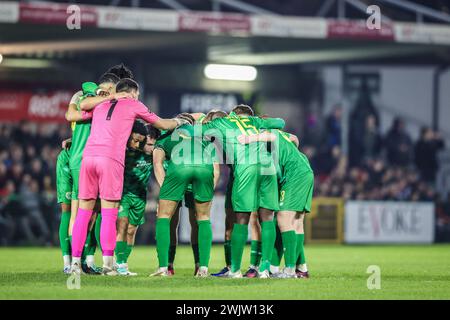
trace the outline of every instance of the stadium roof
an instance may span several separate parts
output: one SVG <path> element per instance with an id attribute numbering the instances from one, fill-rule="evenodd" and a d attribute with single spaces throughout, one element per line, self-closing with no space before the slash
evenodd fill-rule
<path id="1" fill-rule="evenodd" d="M 81 30 L 69 30 L 66 25 L 68 4 L 53 4 L 45 2 L 38 5 L 21 2 L 1 2 L 0 7 L 0 52 L 5 58 L 0 68 L 44 68 L 54 66 L 69 68 L 78 65 L 89 57 L 96 60 L 107 52 L 109 56 L 131 56 L 155 63 L 203 63 L 210 62 L 261 65 L 285 65 L 365 62 L 363 63 L 448 65 L 450 61 L 450 27 L 443 25 L 389 22 L 383 24 L 381 30 L 368 30 L 364 20 L 357 20 L 296 17 L 280 17 L 272 15 L 256 15 L 153 9 L 119 8 L 111 6 L 82 6 Z"/>
<path id="2" fill-rule="evenodd" d="M 152 1 L 138 0 L 52 0 L 56 3 L 71 3 L 107 6 L 130 7 L 200 11 L 213 11 L 260 14 L 271 14 L 295 16 L 318 16 L 330 18 L 364 19 L 366 15 L 366 8 L 370 5 L 377 5 L 382 7 L 385 17 L 391 20 L 400 21 L 445 22 L 449 22 L 450 4 L 448 0 L 329 0 L 318 1 L 314 0 L 220 0 L 156 0 Z M 22 0 L 22 2 L 46 2 L 35 0 Z"/>

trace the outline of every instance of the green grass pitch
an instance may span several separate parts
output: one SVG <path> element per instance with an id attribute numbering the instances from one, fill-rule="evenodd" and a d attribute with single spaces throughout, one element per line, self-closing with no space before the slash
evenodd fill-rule
<path id="1" fill-rule="evenodd" d="M 149 273 L 155 270 L 157 265 L 155 247 L 139 247 L 134 250 L 129 262 L 131 270 L 140 273 L 137 277 L 82 276 L 80 290 L 68 290 L 66 284 L 67 277 L 61 273 L 62 261 L 59 250 L 55 248 L 0 248 L 0 299 L 203 299 L 346 299 L 450 299 L 450 245 L 414 246 L 382 246 L 306 245 L 306 252 L 311 276 L 310 280 L 302 279 L 223 279 L 211 278 L 197 279 L 193 277 L 193 261 L 191 248 L 187 246 L 179 246 L 175 262 L 175 276 L 171 278 L 149 278 Z M 381 289 L 368 290 L 366 281 L 370 275 L 366 272 L 369 265 L 378 265 L 381 270 Z M 214 245 L 212 253 L 210 272 L 216 272 L 224 266 L 222 245 Z M 250 248 L 246 247 L 243 268 L 248 265 Z M 97 262 L 102 261 L 97 252 Z"/>

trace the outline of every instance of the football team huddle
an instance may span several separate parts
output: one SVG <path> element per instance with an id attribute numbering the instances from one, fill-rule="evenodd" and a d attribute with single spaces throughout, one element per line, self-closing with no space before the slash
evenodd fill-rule
<path id="1" fill-rule="evenodd" d="M 153 173 L 160 188 L 156 220 L 156 247 L 159 266 L 151 276 L 173 276 L 177 241 L 177 229 L 182 202 L 188 208 L 196 277 L 265 278 L 308 278 L 304 247 L 304 215 L 310 211 L 314 181 L 314 176 L 307 157 L 298 150 L 299 141 L 296 136 L 283 131 L 285 124 L 283 119 L 256 115 L 249 105 L 237 105 L 228 114 L 216 107 L 207 113 L 182 113 L 171 119 L 160 118 L 139 101 L 139 86 L 128 68 L 122 64 L 110 68 L 96 83 L 84 82 L 81 90 L 73 95 L 65 117 L 72 125 L 72 137 L 64 142 L 57 160 L 57 192 L 62 211 L 59 233 L 65 274 L 79 274 L 134 276 L 127 264 L 134 245 L 137 230 L 144 221 L 149 181 Z M 217 273 L 210 274 L 208 267 L 210 260 L 213 235 L 210 219 L 214 191 L 219 179 L 221 165 L 227 165 L 230 171 L 225 202 L 225 267 Z M 251 227 L 251 249 L 250 266 L 244 275 L 241 271 L 242 258 L 248 238 L 249 223 Z M 102 251 L 103 268 L 95 266 L 94 255 L 97 247 Z M 284 255 L 284 268 L 279 267 Z"/>

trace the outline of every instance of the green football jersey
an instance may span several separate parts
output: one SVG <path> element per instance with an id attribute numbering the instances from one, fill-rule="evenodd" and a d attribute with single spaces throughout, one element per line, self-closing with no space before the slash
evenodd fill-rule
<path id="1" fill-rule="evenodd" d="M 65 149 L 62 149 L 57 158 L 56 167 L 56 183 L 57 197 L 58 203 L 70 203 L 72 190 L 73 181 L 69 166 L 69 158 L 70 160 L 69 150 Z"/>
<path id="2" fill-rule="evenodd" d="M 132 194 L 141 198 L 145 199 L 147 195 L 148 184 L 153 169 L 153 165 L 152 156 L 138 150 L 127 149 L 125 158 L 124 181 L 124 185 L 123 194 Z"/>
<path id="3" fill-rule="evenodd" d="M 81 166 L 81 161 L 83 152 L 88 138 L 90 134 L 91 128 L 91 119 L 86 121 L 74 122 L 72 124 L 72 145 L 70 151 L 70 160 L 69 165 L 71 170 L 80 170 Z M 96 96 L 96 92 L 99 88 L 97 84 L 92 82 L 84 82 L 82 85 L 83 94 L 79 100 L 77 104 L 77 110 L 81 111 L 80 104 L 85 98 L 89 97 Z"/>
<path id="4" fill-rule="evenodd" d="M 201 126 L 184 125 L 172 131 L 165 132 L 156 143 L 156 147 L 160 148 L 165 151 L 166 158 L 170 163 L 172 165 L 207 165 L 213 163 L 214 151 L 214 146 L 208 140 L 203 139 Z"/>
<path id="5" fill-rule="evenodd" d="M 91 130 L 91 119 L 86 121 L 74 122 L 72 124 L 72 144 L 70 150 L 70 158 L 69 165 L 71 170 L 80 170 L 81 166 L 82 155 Z M 77 104 L 77 109 L 80 110 L 80 104 L 83 99 L 87 97 L 87 95 L 83 95 Z"/>
<path id="6" fill-rule="evenodd" d="M 284 169 L 288 166 L 295 166 L 295 169 L 299 174 L 312 171 L 308 158 L 298 149 L 294 142 L 290 141 L 290 134 L 279 130 L 270 130 L 270 132 L 276 135 L 276 140 L 272 144 L 272 154 L 275 163 L 277 167 L 277 171 L 279 172 L 279 178 L 284 176 Z"/>
<path id="7" fill-rule="evenodd" d="M 283 119 L 275 118 L 271 118 L 263 119 L 258 117 L 248 116 L 238 116 L 232 113 L 229 116 L 216 119 L 206 124 L 202 125 L 204 135 L 211 137 L 219 141 L 227 156 L 227 164 L 238 165 L 249 165 L 261 163 L 271 163 L 271 158 L 267 151 L 266 144 L 261 142 L 243 145 L 239 143 L 237 137 L 243 134 L 249 135 L 259 133 L 260 129 L 280 129 L 284 128 L 285 123 Z"/>
<path id="8" fill-rule="evenodd" d="M 69 173 L 70 173 L 70 171 L 68 167 L 68 165 L 70 157 L 70 149 L 62 149 L 58 155 L 57 160 L 57 170 L 63 170 Z"/>

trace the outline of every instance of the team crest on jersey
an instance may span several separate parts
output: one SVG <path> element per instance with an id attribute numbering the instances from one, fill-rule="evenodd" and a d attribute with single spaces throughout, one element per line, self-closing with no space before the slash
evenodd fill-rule
<path id="1" fill-rule="evenodd" d="M 136 164 L 136 167 L 141 168 L 139 167 L 144 167 L 152 165 L 152 163 L 150 162 L 148 162 L 144 160 L 138 160 Z"/>
<path id="2" fill-rule="evenodd" d="M 72 195 L 72 192 L 66 192 L 65 196 L 67 200 L 70 200 Z"/>

